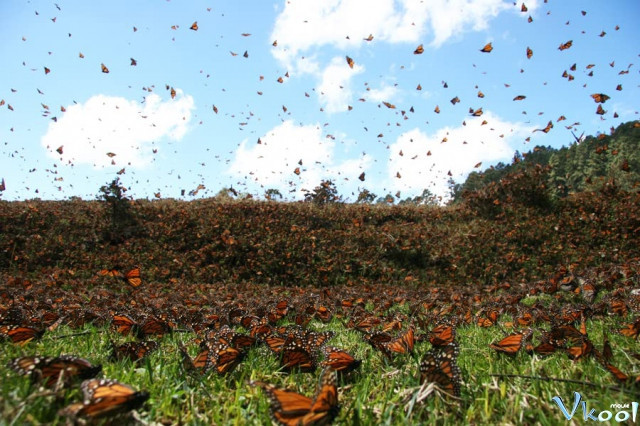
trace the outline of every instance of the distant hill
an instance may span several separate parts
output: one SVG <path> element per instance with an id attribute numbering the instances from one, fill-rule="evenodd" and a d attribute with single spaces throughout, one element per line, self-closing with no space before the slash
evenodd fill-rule
<path id="1" fill-rule="evenodd" d="M 629 191 L 637 191 L 640 187 L 640 121 L 625 123 L 612 130 L 610 135 L 589 136 L 567 147 L 556 149 L 551 147 L 537 146 L 527 153 L 522 154 L 516 153 L 514 160 L 510 165 L 500 163 L 484 171 L 471 173 L 463 184 L 457 185 L 454 189 L 454 202 L 462 201 L 471 194 L 485 188 L 490 184 L 499 182 L 507 176 L 539 165 L 546 170 L 545 176 L 548 190 L 553 198 L 563 198 L 572 193 L 600 189 L 606 184 L 615 184 L 618 189 Z"/>

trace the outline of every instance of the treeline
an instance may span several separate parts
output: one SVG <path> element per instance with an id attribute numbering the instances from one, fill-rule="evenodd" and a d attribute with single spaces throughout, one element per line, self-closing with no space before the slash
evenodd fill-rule
<path id="1" fill-rule="evenodd" d="M 613 185 L 616 190 L 637 191 L 640 184 L 640 122 L 635 121 L 623 124 L 612 130 L 610 135 L 589 136 L 583 139 L 579 138 L 572 146 L 555 149 L 551 147 L 537 146 L 529 152 L 524 154 L 516 153 L 511 164 L 500 163 L 482 172 L 472 172 L 463 184 L 456 185 L 453 189 L 453 202 L 458 203 L 473 197 L 479 193 L 521 174 L 543 175 L 534 177 L 544 184 L 543 190 L 548 198 L 545 202 L 566 197 L 570 194 L 588 191 L 596 191 Z"/>

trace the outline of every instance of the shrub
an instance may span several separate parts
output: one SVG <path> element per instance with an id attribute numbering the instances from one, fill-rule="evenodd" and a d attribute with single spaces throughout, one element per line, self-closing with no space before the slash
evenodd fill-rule
<path id="1" fill-rule="evenodd" d="M 547 179 L 550 167 L 537 164 L 508 174 L 496 182 L 492 182 L 484 187 L 475 191 L 466 191 L 463 195 L 466 205 L 481 216 L 490 217 L 496 216 L 509 207 L 525 207 L 543 210 L 550 210 L 553 206 L 553 198 L 548 188 Z"/>
<path id="2" fill-rule="evenodd" d="M 128 239 L 141 234 L 141 229 L 134 211 L 133 211 L 130 197 L 125 196 L 127 189 L 120 182 L 118 177 L 110 183 L 101 187 L 98 199 L 102 200 L 106 203 L 109 217 L 108 225 L 103 231 L 103 239 L 107 242 L 113 244 L 118 244 L 123 242 Z"/>

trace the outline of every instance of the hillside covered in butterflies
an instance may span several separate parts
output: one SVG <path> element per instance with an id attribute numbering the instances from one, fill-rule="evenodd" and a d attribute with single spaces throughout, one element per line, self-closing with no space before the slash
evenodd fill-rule
<path id="1" fill-rule="evenodd" d="M 423 206 L 405 202 L 398 205 L 338 202 L 339 196 L 327 197 L 323 186 L 308 202 L 287 203 L 219 197 L 188 202 L 172 200 L 129 200 L 123 187 L 114 182 L 102 188 L 98 201 L 45 201 L 3 202 L 0 211 L 0 265 L 5 271 L 25 275 L 40 273 L 75 279 L 94 279 L 97 269 L 140 266 L 146 280 L 187 285 L 191 282 L 239 281 L 296 286 L 369 283 L 430 285 L 437 284 L 471 285 L 538 280 L 558 272 L 630 261 L 640 257 L 640 216 L 638 186 L 640 174 L 640 129 L 637 121 L 622 125 L 609 136 L 588 137 L 582 142 L 560 150 L 537 148 L 519 157 L 509 166 L 502 165 L 468 177 L 451 204 L 445 207 Z"/>

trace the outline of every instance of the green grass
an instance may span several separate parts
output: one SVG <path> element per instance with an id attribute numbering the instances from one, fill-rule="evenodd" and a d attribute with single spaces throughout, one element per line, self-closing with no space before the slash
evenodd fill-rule
<path id="1" fill-rule="evenodd" d="M 360 370 L 341 380 L 339 388 L 340 411 L 336 424 L 461 424 L 558 424 L 566 422 L 559 409 L 550 399 L 558 394 L 569 404 L 573 404 L 573 391 L 579 392 L 596 413 L 616 403 L 626 403 L 640 399 L 639 390 L 621 390 L 611 375 L 592 358 L 573 362 L 562 352 L 546 357 L 532 356 L 521 351 L 514 359 L 497 353 L 488 346 L 505 335 L 498 327 L 482 328 L 472 325 L 459 326 L 457 339 L 460 345 L 459 365 L 464 381 L 460 402 L 434 394 L 423 403 L 414 405 L 407 411 L 411 397 L 419 386 L 418 365 L 423 355 L 430 347 L 430 343 L 416 343 L 415 354 L 399 356 L 389 361 L 363 341 L 359 333 L 345 328 L 340 319 L 334 318 L 328 325 L 312 320 L 308 328 L 335 330 L 336 336 L 329 343 L 344 348 L 363 360 Z M 6 367 L 13 357 L 31 354 L 48 355 L 71 354 L 83 357 L 103 366 L 102 376 L 118 380 L 150 393 L 150 399 L 138 413 L 144 421 L 177 424 L 269 424 L 269 402 L 262 390 L 247 384 L 252 380 L 259 380 L 310 395 L 314 393 L 319 373 L 280 373 L 278 359 L 264 346 L 251 349 L 243 362 L 232 373 L 222 377 L 212 373 L 204 376 L 190 375 L 183 370 L 177 346 L 181 342 L 186 344 L 195 336 L 191 333 L 174 333 L 159 339 L 161 348 L 139 363 L 109 361 L 110 340 L 125 340 L 106 328 L 84 327 L 88 334 L 56 340 L 55 335 L 65 335 L 79 331 L 64 326 L 23 347 L 1 342 L 0 367 L 0 415 L 7 424 L 41 423 L 62 424 L 66 421 L 56 414 L 59 409 L 82 398 L 77 388 L 60 392 L 55 396 L 38 396 L 39 388 Z M 614 364 L 634 378 L 640 374 L 640 364 L 628 355 L 636 343 L 614 332 L 627 318 L 608 317 L 587 322 L 587 329 L 596 347 L 602 347 L 602 328 L 608 330 L 614 351 Z M 514 374 L 526 376 L 543 376 L 595 383 L 591 386 L 572 383 L 491 376 L 494 374 Z M 191 353 L 198 351 L 192 343 Z M 581 419 L 581 410 L 574 419 Z"/>

